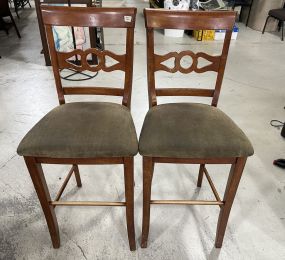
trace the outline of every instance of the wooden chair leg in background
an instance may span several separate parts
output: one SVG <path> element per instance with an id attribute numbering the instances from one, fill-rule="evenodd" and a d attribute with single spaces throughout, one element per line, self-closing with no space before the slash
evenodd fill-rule
<path id="1" fill-rule="evenodd" d="M 59 248 L 60 246 L 60 240 L 58 224 L 55 213 L 54 207 L 48 203 L 52 200 L 51 199 L 50 194 L 48 189 L 42 168 L 41 164 L 37 163 L 34 157 L 25 157 L 25 161 L 28 169 L 35 188 L 37 194 L 43 210 L 46 220 L 52 241 L 52 243 L 54 248 Z"/>
<path id="2" fill-rule="evenodd" d="M 247 17 L 246 26 L 248 26 L 250 16 L 252 7 L 252 2 L 251 5 L 249 7 L 248 16 Z"/>
<path id="3" fill-rule="evenodd" d="M 227 224 L 231 209 L 235 196 L 243 171 L 246 161 L 247 158 L 237 158 L 237 159 L 236 163 L 232 165 L 228 179 L 225 192 L 223 202 L 224 200 L 224 206 L 223 204 L 221 208 L 217 226 L 217 229 L 215 245 L 216 248 L 221 248 L 222 246 L 224 236 L 227 225 Z"/>
<path id="4" fill-rule="evenodd" d="M 11 13 L 10 18 L 12 23 L 16 31 L 18 38 L 21 38 L 21 36 L 18 29 L 13 17 Z"/>
<path id="5" fill-rule="evenodd" d="M 150 209 L 151 191 L 152 177 L 153 179 L 154 164 L 151 157 L 143 157 L 143 215 L 142 230 L 141 247 L 146 249 L 147 245 L 148 237 L 149 233 L 150 215 Z"/>
<path id="6" fill-rule="evenodd" d="M 202 183 L 204 170 L 205 164 L 201 164 L 199 170 L 198 180 L 197 183 L 197 187 L 201 187 Z"/>
<path id="7" fill-rule="evenodd" d="M 263 29 L 262 34 L 264 34 L 268 21 L 271 16 L 268 16 L 264 25 Z"/>
<path id="8" fill-rule="evenodd" d="M 134 216 L 134 164 L 133 157 L 125 157 L 124 160 L 124 170 L 125 190 L 126 210 L 126 216 L 127 226 L 129 245 L 131 251 L 137 250 L 136 249 L 135 233 Z"/>
<path id="9" fill-rule="evenodd" d="M 18 19 L 20 19 L 20 17 L 18 13 L 18 5 L 17 0 L 15 0 L 13 1 L 14 5 L 15 12 L 16 14 Z"/>
<path id="10" fill-rule="evenodd" d="M 76 181 L 77 185 L 77 187 L 82 187 L 82 184 L 80 176 L 79 169 L 78 165 L 74 164 L 73 167 Z"/>

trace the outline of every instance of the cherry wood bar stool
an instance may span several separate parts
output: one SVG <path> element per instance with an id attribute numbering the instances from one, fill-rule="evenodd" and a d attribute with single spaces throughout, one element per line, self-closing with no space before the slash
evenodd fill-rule
<path id="1" fill-rule="evenodd" d="M 247 157 L 253 155 L 253 149 L 251 143 L 242 131 L 229 117 L 216 107 L 218 102 L 220 92 L 229 49 L 231 36 L 236 14 L 232 11 L 220 12 L 176 11 L 145 9 L 144 11 L 147 36 L 147 63 L 149 103 L 150 108 L 145 119 L 139 141 L 139 152 L 143 157 L 143 221 L 141 246 L 146 249 L 148 240 L 150 217 L 150 204 L 204 205 L 218 205 L 221 209 L 218 222 L 215 246 L 221 248 L 230 212 Z M 197 186 L 201 187 L 204 174 L 208 181 L 216 199 L 212 201 L 202 200 L 151 200 L 151 187 L 155 163 L 200 164 L 199 176 Z M 203 52 L 195 53 L 191 51 L 171 52 L 164 55 L 154 54 L 154 29 L 166 29 L 196 30 L 217 29 L 226 29 L 226 36 L 224 41 L 221 55 L 212 56 Z M 179 72 L 187 74 L 192 72 L 201 73 L 212 71 L 217 73 L 215 88 L 211 89 L 183 88 L 156 88 L 155 81 L 155 74 L 158 70 L 172 73 Z M 232 164 L 223 200 L 221 200 L 206 168 L 206 164 Z M 157 96 L 191 96 L 212 97 L 211 105 L 196 103 L 172 103 L 157 105 Z M 185 56 L 191 56 L 193 63 L 187 68 L 181 66 L 180 61 Z M 172 58 L 175 59 L 173 69 L 162 63 Z M 206 59 L 210 64 L 201 67 L 198 63 L 199 58 Z"/>
<path id="2" fill-rule="evenodd" d="M 126 213 L 127 227 L 130 250 L 135 250 L 134 205 L 134 194 L 133 157 L 138 153 L 138 143 L 134 125 L 130 112 L 133 66 L 134 31 L 136 15 L 136 8 L 109 8 L 42 6 L 42 15 L 47 34 L 56 86 L 60 105 L 52 110 L 37 123 L 27 134 L 20 143 L 17 152 L 24 157 L 28 169 L 43 210 L 49 230 L 54 248 L 59 248 L 60 244 L 59 230 L 54 207 L 59 206 L 126 206 Z M 78 165 L 85 165 L 96 164 L 124 164 L 125 202 L 85 201 L 62 201 L 60 198 L 70 178 L 74 172 L 78 187 L 81 187 L 81 182 Z M 102 51 L 95 48 L 90 48 L 86 50 L 77 49 L 70 52 L 60 52 L 56 50 L 53 35 L 53 26 L 96 27 L 119 28 L 126 28 L 126 39 L 125 54 L 119 55 L 107 50 Z M 119 70 L 124 72 L 124 88 L 90 87 L 63 87 L 60 76 L 60 69 L 71 68 L 78 71 L 88 70 L 94 72 L 102 70 L 108 72 Z M 57 195 L 55 199 L 51 199 L 42 168 L 41 164 L 68 164 L 72 165 L 71 169 Z M 81 102 L 65 103 L 65 95 L 82 95 L 109 95 L 122 97 L 122 105 L 108 102 Z M 98 56 L 98 65 L 90 65 L 86 59 L 91 53 Z M 74 64 L 70 59 L 76 55 L 80 56 L 80 64 Z M 107 55 L 117 62 L 107 67 L 106 60 Z"/>

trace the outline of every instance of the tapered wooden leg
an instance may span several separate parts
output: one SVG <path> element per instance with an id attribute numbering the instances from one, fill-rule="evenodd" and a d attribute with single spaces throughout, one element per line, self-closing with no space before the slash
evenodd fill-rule
<path id="1" fill-rule="evenodd" d="M 60 241 L 59 230 L 54 208 L 53 206 L 49 204 L 49 201 L 51 201 L 51 199 L 45 179 L 41 164 L 37 163 L 36 164 L 35 158 L 31 157 L 24 157 L 27 166 L 37 194 L 43 210 L 46 220 L 52 241 L 53 247 L 55 248 L 59 248 L 60 246 Z"/>
<path id="2" fill-rule="evenodd" d="M 271 16 L 268 16 L 265 22 L 262 32 L 262 34 L 264 34 L 266 27 L 267 24 L 270 17 Z"/>
<path id="3" fill-rule="evenodd" d="M 78 187 L 82 187 L 82 184 L 80 176 L 79 169 L 78 165 L 74 164 L 73 166 L 76 182 Z"/>
<path id="4" fill-rule="evenodd" d="M 143 215 L 142 230 L 141 247 L 146 249 L 147 245 L 148 237 L 149 233 L 150 215 L 150 210 L 151 190 L 151 186 L 154 168 L 154 164 L 151 157 L 143 157 Z"/>
<path id="5" fill-rule="evenodd" d="M 237 158 L 237 159 L 236 163 L 232 165 L 228 179 L 226 188 L 223 200 L 225 204 L 221 208 L 219 217 L 218 221 L 216 237 L 215 246 L 217 248 L 221 248 L 222 246 L 224 236 L 227 224 L 231 209 L 235 196 L 243 171 L 246 161 L 247 158 Z"/>
<path id="6" fill-rule="evenodd" d="M 203 178 L 203 173 L 205 172 L 203 172 L 205 165 L 206 164 L 201 164 L 199 170 L 198 180 L 197 183 L 197 187 L 201 187 Z"/>
<path id="7" fill-rule="evenodd" d="M 124 171 L 125 187 L 126 207 L 126 215 L 127 225 L 129 244 L 130 250 L 132 251 L 136 250 L 135 234 L 134 217 L 134 166 L 133 157 L 125 157 L 124 160 Z"/>

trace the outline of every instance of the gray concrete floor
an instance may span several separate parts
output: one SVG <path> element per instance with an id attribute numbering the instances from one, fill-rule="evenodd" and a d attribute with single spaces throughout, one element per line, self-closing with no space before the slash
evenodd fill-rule
<path id="1" fill-rule="evenodd" d="M 0 35 L 0 52 L 2 56 L 0 63 L 0 259 L 285 259 L 285 171 L 272 165 L 273 159 L 285 157 L 285 144 L 278 129 L 271 127 L 269 123 L 272 118 L 284 121 L 285 92 L 284 85 L 285 77 L 284 70 L 285 50 L 278 33 L 266 33 L 265 35 L 240 25 L 241 30 L 237 41 L 232 41 L 219 107 L 234 119 L 237 124 L 244 130 L 252 142 L 255 149 L 255 155 L 248 160 L 233 208 L 225 237 L 223 248 L 219 250 L 214 248 L 216 226 L 219 209 L 215 207 L 203 206 L 152 206 L 149 245 L 148 249 L 141 249 L 139 245 L 141 229 L 142 193 L 142 172 L 140 155 L 135 157 L 135 214 L 137 251 L 131 253 L 128 247 L 124 208 L 56 208 L 61 236 L 61 248 L 56 250 L 52 247 L 46 223 L 23 159 L 16 154 L 17 145 L 26 132 L 44 115 L 58 104 L 52 70 L 45 66 L 43 57 L 40 53 L 41 47 L 34 9 L 25 8 L 20 14 L 21 20 L 16 19 L 23 39 L 18 39 L 12 28 L 8 37 L 1 30 Z M 78 190 L 73 179 L 64 194 L 64 199 L 75 200 L 124 200 L 124 195 L 122 166 L 81 166 L 83 187 Z M 195 185 L 198 173 L 198 167 L 189 165 L 158 165 L 155 170 L 153 185 L 153 198 L 169 199 L 213 198 L 207 183 L 199 191 Z M 135 53 L 132 112 L 138 135 L 148 108 L 147 101 L 145 38 L 142 10 L 147 4 L 142 1 L 127 0 L 129 1 L 104 1 L 107 6 L 137 6 L 138 10 L 135 40 Z M 161 32 L 156 32 L 158 51 L 163 52 L 170 48 L 181 50 L 186 49 L 188 43 L 195 52 L 201 47 L 215 54 L 222 44 L 215 42 L 200 43 L 185 37 L 181 39 L 166 39 Z M 170 80 L 174 81 L 177 86 L 209 85 L 213 75 L 209 73 L 206 77 L 158 74 L 161 86 L 173 85 Z M 68 168 L 67 166 L 45 166 L 46 176 L 53 197 L 56 193 Z M 219 192 L 223 193 L 228 173 L 229 166 L 216 166 L 209 169 Z M 122 50 L 123 33 L 105 30 L 107 47 L 115 52 Z M 117 86 L 123 75 L 115 73 L 113 77 L 104 78 L 101 72 L 94 81 Z M 161 102 L 185 101 L 190 99 L 174 98 L 165 98 Z M 77 96 L 67 101 L 80 100 Z M 108 99 L 99 96 L 100 101 Z M 113 101 L 120 102 L 114 97 Z"/>

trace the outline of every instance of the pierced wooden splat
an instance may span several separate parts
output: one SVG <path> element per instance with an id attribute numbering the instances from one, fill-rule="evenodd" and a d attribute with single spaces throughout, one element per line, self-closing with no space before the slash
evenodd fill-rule
<path id="1" fill-rule="evenodd" d="M 117 70 L 125 71 L 126 65 L 126 54 L 120 55 L 114 53 L 106 50 L 102 51 L 94 48 L 90 48 L 84 51 L 79 49 L 74 50 L 70 52 L 57 52 L 58 60 L 58 64 L 60 69 L 69 68 L 79 71 L 90 70 L 88 71 L 96 72 L 102 70 L 106 72 L 109 72 Z M 88 55 L 93 54 L 98 57 L 98 64 L 92 65 L 88 63 Z M 107 56 L 118 62 L 110 66 L 106 66 L 106 56 Z M 69 59 L 76 55 L 80 61 L 80 65 L 75 64 Z"/>
<path id="2" fill-rule="evenodd" d="M 191 51 L 183 51 L 181 52 L 170 52 L 164 55 L 162 55 L 154 54 L 155 67 L 154 71 L 160 71 L 160 70 L 172 73 L 180 72 L 185 74 L 193 72 L 193 71 L 197 73 L 203 73 L 207 71 L 213 71 L 218 72 L 221 56 L 212 56 L 208 54 L 201 52 L 195 53 Z M 188 56 L 192 58 L 192 64 L 187 68 L 181 66 L 181 61 L 184 56 Z M 174 66 L 175 67 L 171 68 L 161 63 L 173 58 L 174 58 Z M 198 66 L 199 61 L 197 59 L 202 58 L 210 62 L 211 63 L 205 66 L 199 67 Z"/>

